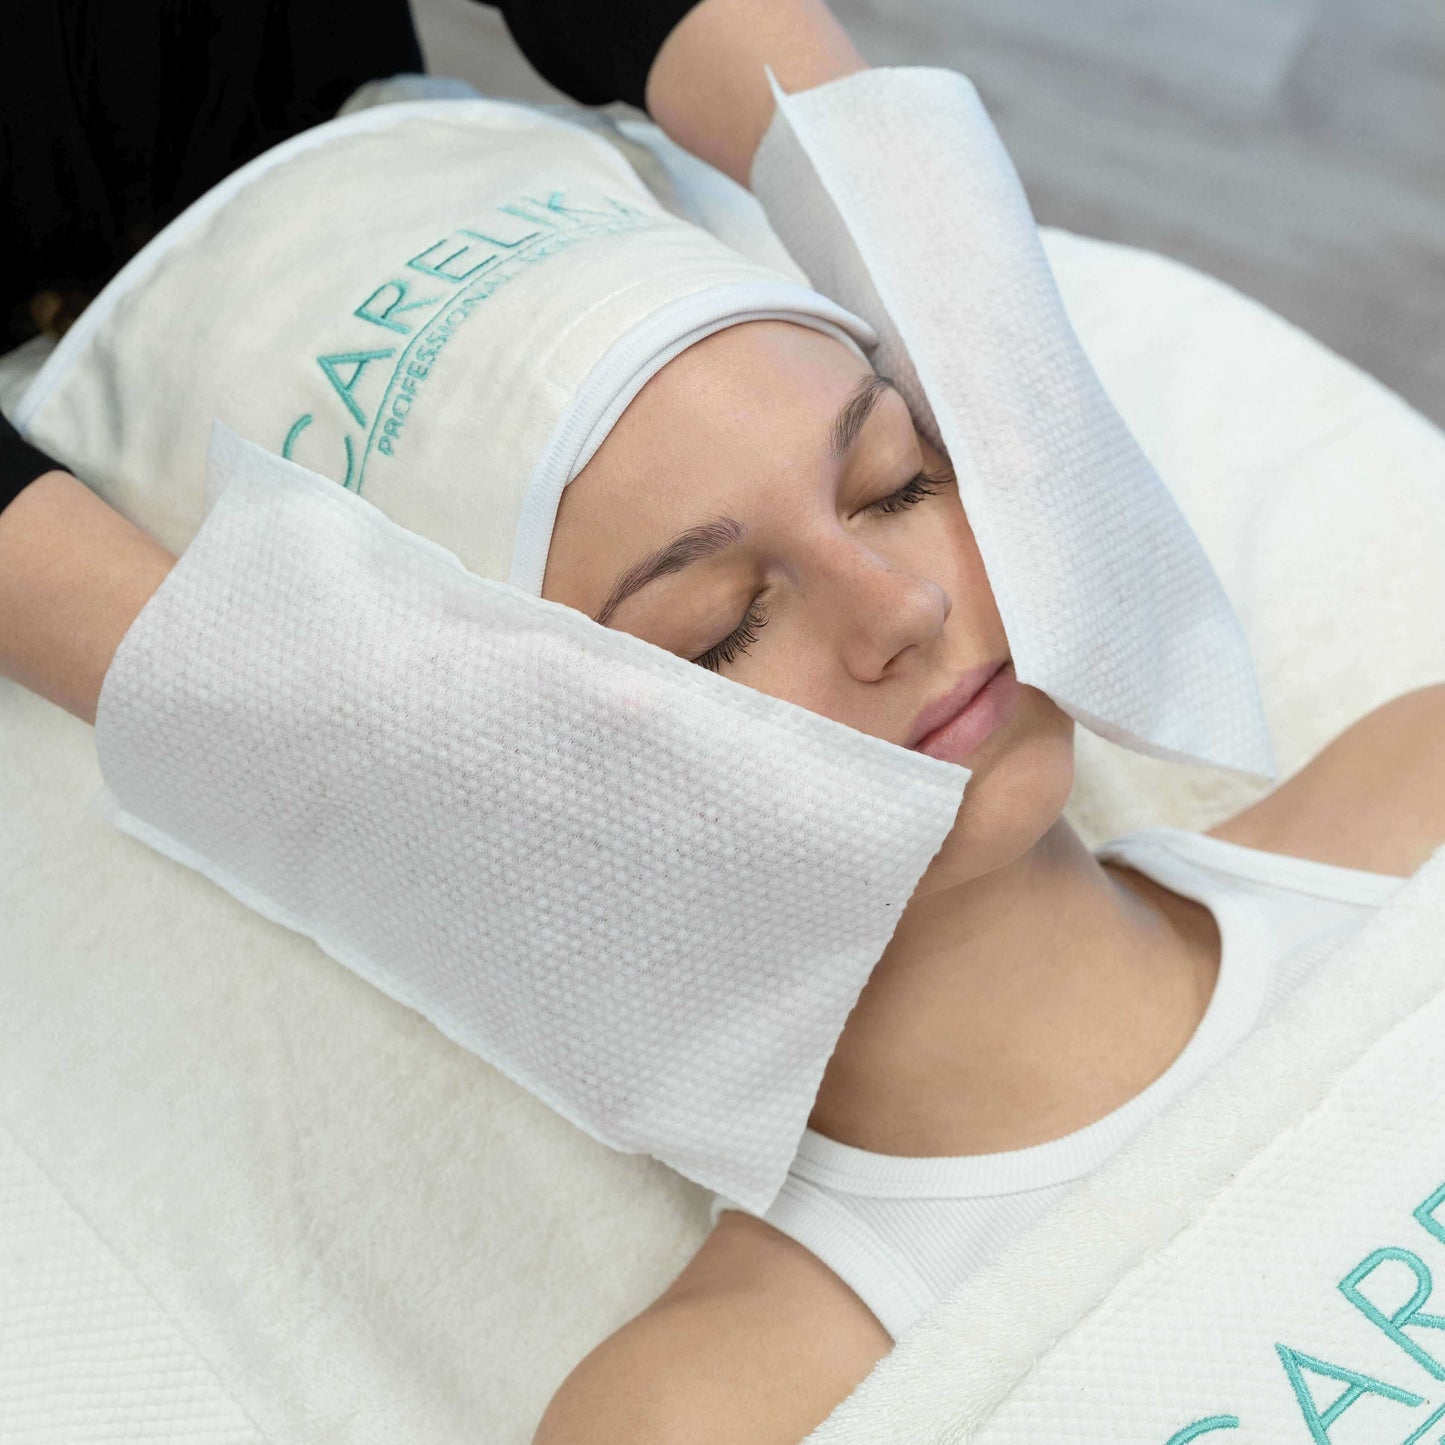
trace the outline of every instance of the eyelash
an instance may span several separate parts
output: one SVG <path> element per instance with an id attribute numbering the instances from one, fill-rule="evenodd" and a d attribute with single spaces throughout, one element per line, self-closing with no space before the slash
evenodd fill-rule
<path id="1" fill-rule="evenodd" d="M 735 660 L 736 656 L 747 651 L 769 619 L 770 613 L 754 597 L 742 621 L 731 635 L 693 661 L 698 665 L 713 671 Z M 868 512 L 891 514 L 910 508 L 953 480 L 951 476 L 920 471 L 899 489 L 864 509 Z"/>

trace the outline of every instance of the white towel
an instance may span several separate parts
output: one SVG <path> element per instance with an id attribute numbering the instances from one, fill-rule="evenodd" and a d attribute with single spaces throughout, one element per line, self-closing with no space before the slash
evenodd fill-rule
<path id="1" fill-rule="evenodd" d="M 725 678 L 578 611 L 470 573 L 452 553 L 400 527 L 363 499 L 216 426 L 207 487 L 215 498 L 205 523 L 122 639 L 101 688 L 94 727 L 108 814 L 137 837 L 211 878 L 257 911 L 296 930 L 510 1076 L 602 1143 L 659 1158 L 695 1182 L 766 1209 L 785 1177 L 837 1038 L 926 867 L 952 828 L 970 773 Z"/>
<path id="2" fill-rule="evenodd" d="M 1445 1422 L 1445 1073 L 1439 1063 L 1445 1001 L 1445 858 L 1442 848 L 1253 1036 L 1096 1173 L 1084 1179 L 989 1266 L 929 1312 L 805 1443 L 815 1445 L 1178 1445 L 1203 1437 L 1256 1442 L 1318 1441 L 1330 1445 L 1438 1440 Z"/>
<path id="3" fill-rule="evenodd" d="M 58 344 L 13 412 L 18 429 L 176 553 L 200 526 L 206 451 L 213 419 L 366 497 L 396 522 L 454 551 L 472 571 L 539 595 L 559 497 L 644 382 L 683 348 L 727 324 L 776 317 L 824 331 L 859 352 L 875 339 L 869 327 L 786 272 L 746 257 L 662 205 L 617 149 L 593 130 L 515 103 L 451 99 L 376 105 L 308 130 L 255 159 L 187 208 L 113 279 Z"/>
<path id="4" fill-rule="evenodd" d="M 754 158 L 751 181 L 774 228 L 820 290 L 871 322 L 880 338 L 873 365 L 896 379 L 920 424 L 949 454 L 1022 682 L 1040 688 L 1077 721 L 1114 742 L 1166 759 L 1209 763 L 1268 780 L 1274 776 L 1273 755 L 1248 640 L 1198 539 L 1103 388 L 1068 319 L 1017 175 L 970 81 L 937 68 L 870 69 L 789 97 L 773 82 L 776 112 Z"/>

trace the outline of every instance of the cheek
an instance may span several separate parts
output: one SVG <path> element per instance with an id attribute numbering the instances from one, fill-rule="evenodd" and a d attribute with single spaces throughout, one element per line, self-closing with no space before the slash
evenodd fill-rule
<path id="1" fill-rule="evenodd" d="M 775 618 L 767 624 L 774 636 L 764 635 L 768 645 L 765 652 L 760 644 L 753 655 L 738 658 L 728 676 L 754 689 L 837 721 L 846 721 L 857 727 L 846 715 L 846 697 L 840 690 L 840 678 L 813 634 L 795 617 Z"/>
<path id="2" fill-rule="evenodd" d="M 998 651 L 1007 645 L 994 598 L 970 524 L 953 489 L 923 505 L 906 521 L 907 536 L 899 535 L 894 563 L 916 576 L 935 581 L 949 597 L 951 606 L 944 628 L 955 635 L 944 646 L 951 656 Z M 790 598 L 775 608 L 759 646 L 736 660 L 727 674 L 735 681 L 875 735 L 883 735 L 880 717 L 858 716 L 859 685 L 840 668 L 835 656 L 820 645 L 822 623 L 808 612 L 809 602 Z"/>
<path id="3" fill-rule="evenodd" d="M 981 608 L 997 618 L 996 603 L 971 524 L 954 488 L 940 500 L 939 511 L 941 515 L 940 539 L 942 544 L 941 564 L 946 570 L 947 580 L 942 583 L 951 594 L 956 605 L 967 606 L 975 616 Z"/>

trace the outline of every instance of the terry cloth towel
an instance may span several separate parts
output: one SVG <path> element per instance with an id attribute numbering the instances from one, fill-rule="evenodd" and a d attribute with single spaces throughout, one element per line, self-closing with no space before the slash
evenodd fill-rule
<path id="1" fill-rule="evenodd" d="M 937 1304 L 807 1440 L 807 1445 L 1121 1445 L 1176 1445 L 1221 1432 L 1240 1442 L 1435 1442 L 1445 1431 L 1445 1272 L 1445 1074 L 1439 1060 L 1445 1018 L 1445 855 L 1438 850 L 1274 1017 L 1096 1173 L 1086 1177 L 957 1293 Z"/>

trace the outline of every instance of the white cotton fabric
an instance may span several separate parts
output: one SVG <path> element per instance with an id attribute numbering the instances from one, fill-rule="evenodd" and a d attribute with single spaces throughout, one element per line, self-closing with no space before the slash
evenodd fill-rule
<path id="1" fill-rule="evenodd" d="M 152 1440 L 308 1445 L 327 1435 L 354 1445 L 529 1445 L 546 1403 L 576 1362 L 666 1289 L 708 1235 L 707 1193 L 662 1164 L 598 1144 L 485 1061 L 291 931 L 99 819 L 86 805 L 99 782 L 92 729 L 16 684 L 0 679 L 0 1313 L 0 1413 L 16 1445 L 69 1445 L 110 1432 Z M 1106 385 L 1200 534 L 1248 630 L 1285 775 L 1386 699 L 1445 677 L 1438 617 L 1445 614 L 1445 436 L 1362 372 L 1231 287 L 1161 256 L 1045 228 L 1043 238 L 1071 318 Z M 1170 1230 L 1151 1202 L 1229 1143 L 1217 1126 L 1161 1127 L 1179 1146 L 1151 1174 L 1069 1216 L 962 1318 L 937 1305 L 832 1421 L 850 1442 L 955 1440 L 960 1388 L 1008 1393 L 1124 1269 L 1117 1238 L 1082 1299 L 1067 1287 L 1095 1264 L 1100 1229 L 1161 1224 L 1127 1256 L 1147 1259 Z M 1262 790 L 1218 769 L 1164 763 L 1080 731 L 1069 819 L 1090 844 L 1158 820 L 1200 830 L 1255 800 Z M 1377 934 L 1360 978 L 1366 1003 L 1393 999 L 1405 960 L 1394 934 Z M 1439 958 L 1445 880 L 1436 867 L 1434 915 L 1411 943 L 1414 959 Z M 1212 1118 L 1269 1102 L 1275 1080 L 1238 1082 Z M 1229 1344 L 1205 1316 L 1176 1318 L 1195 1335 L 1182 1352 Z M 1365 1321 L 1330 1286 L 1314 1299 L 1321 1319 Z M 1386 1230 L 1405 1245 L 1416 1231 L 1408 1197 Z M 1276 1056 L 1286 1086 L 1307 1032 Z M 1317 1204 L 1334 1208 L 1334 1159 Z M 758 207 L 737 190 L 739 229 Z M 1052 1439 L 1067 1402 L 1032 1437 Z M 1097 1379 L 1134 1379 L 1103 1361 Z"/>
<path id="2" fill-rule="evenodd" d="M 1445 1025 L 1445 855 L 1434 853 L 1231 1057 L 1013 1240 L 987 1267 L 930 1310 L 848 1399 L 805 1440 L 807 1445 L 1026 1445 L 1044 1438 L 1066 1445 L 1183 1445 L 1196 1439 L 1373 1442 L 1437 1439 L 1445 1423 L 1438 1278 L 1445 1261 L 1445 1076 L 1439 1065 L 1439 1040 Z"/>
<path id="3" fill-rule="evenodd" d="M 752 164 L 751 183 L 774 229 L 820 290 L 872 323 L 880 338 L 872 364 L 897 382 L 921 427 L 948 452 L 1022 683 L 1040 688 L 1075 719 L 1107 739 L 1165 760 L 1206 763 L 1265 780 L 1276 772 L 1248 639 L 1198 539 L 1103 388 L 1070 323 L 1016 172 L 970 80 L 952 70 L 878 67 L 790 96 L 772 82 L 776 111 Z"/>
<path id="4" fill-rule="evenodd" d="M 838 1035 L 921 875 L 952 826 L 969 773 L 738 684 L 561 605 L 473 575 L 453 555 L 396 525 L 363 499 L 217 427 L 207 487 L 214 499 L 205 524 L 123 638 L 99 694 L 95 739 L 110 812 L 127 831 L 203 873 L 261 913 L 299 931 L 611 1148 L 654 1155 L 694 1181 L 767 1207 L 786 1173 Z"/>
<path id="5" fill-rule="evenodd" d="M 950 1157 L 907 1157 L 862 1150 L 807 1129 L 785 1184 L 763 1218 L 820 1257 L 862 1300 L 897 1341 L 936 1303 L 991 1263 L 1008 1244 L 1185 1093 L 1316 975 L 1326 958 L 1406 885 L 1404 878 L 1270 852 L 1171 827 L 1154 826 L 1111 840 L 1092 851 L 1102 860 L 1121 863 L 1210 909 L 1221 933 L 1219 971 L 1205 1011 L 1186 1045 L 1150 1085 L 1093 1122 L 1047 1142 L 1015 1149 Z M 709 1210 L 714 1220 L 734 1203 L 717 1196 Z"/>
<path id="6" fill-rule="evenodd" d="M 453 550 L 470 570 L 540 596 L 559 497 L 648 378 L 691 343 L 744 320 L 784 319 L 830 335 L 859 354 L 876 339 L 868 326 L 785 270 L 751 259 L 665 207 L 614 145 L 591 129 L 513 102 L 449 99 L 375 105 L 302 133 L 244 166 L 187 209 L 115 277 L 55 348 L 13 412 L 18 430 L 177 553 L 200 526 L 206 450 L 213 419 L 366 497 L 396 522 Z"/>

